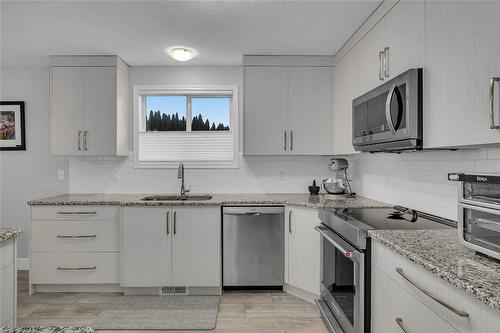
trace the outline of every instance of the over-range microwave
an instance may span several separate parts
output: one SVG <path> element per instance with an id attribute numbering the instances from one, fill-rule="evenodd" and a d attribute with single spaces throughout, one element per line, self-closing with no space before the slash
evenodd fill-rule
<path id="1" fill-rule="evenodd" d="M 422 140 L 423 134 L 423 126 L 422 68 L 415 68 L 405 72 L 363 95 L 354 99 L 352 107 L 353 147 L 358 151 L 381 152 L 395 152 L 407 150 L 421 150 L 423 146 Z"/>

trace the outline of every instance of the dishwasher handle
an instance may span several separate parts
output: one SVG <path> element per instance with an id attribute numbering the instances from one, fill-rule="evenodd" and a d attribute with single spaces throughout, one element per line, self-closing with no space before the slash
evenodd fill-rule
<path id="1" fill-rule="evenodd" d="M 271 215 L 276 214 L 284 214 L 284 207 L 223 207 L 223 215 L 250 216 Z"/>

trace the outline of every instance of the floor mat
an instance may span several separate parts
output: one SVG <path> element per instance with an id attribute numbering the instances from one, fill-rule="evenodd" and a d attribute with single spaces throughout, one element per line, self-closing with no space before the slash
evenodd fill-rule
<path id="1" fill-rule="evenodd" d="M 115 299 L 110 305 L 106 307 L 93 323 L 92 327 L 95 329 L 118 330 L 210 330 L 215 328 L 217 319 L 219 300 L 219 296 L 123 296 Z"/>

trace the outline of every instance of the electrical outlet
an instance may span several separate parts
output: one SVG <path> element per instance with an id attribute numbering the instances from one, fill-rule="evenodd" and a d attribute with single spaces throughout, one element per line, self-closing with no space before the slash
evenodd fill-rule
<path id="1" fill-rule="evenodd" d="M 284 181 L 286 177 L 285 173 L 285 169 L 283 168 L 279 168 L 278 171 L 278 178 L 280 181 Z"/>
<path id="2" fill-rule="evenodd" d="M 65 171 L 64 169 L 60 169 L 59 171 L 58 169 L 57 176 L 58 180 L 63 181 L 65 180 Z"/>

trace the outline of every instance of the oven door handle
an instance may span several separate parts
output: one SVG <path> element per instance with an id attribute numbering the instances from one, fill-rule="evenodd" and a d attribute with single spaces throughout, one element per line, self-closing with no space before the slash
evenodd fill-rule
<path id="1" fill-rule="evenodd" d="M 330 231 L 325 227 L 321 226 L 316 226 L 315 228 L 320 234 L 323 237 L 330 243 L 343 253 L 344 256 L 350 259 L 352 259 L 354 255 L 359 252 L 357 250 L 351 247 L 346 244 L 344 245 L 339 244 L 342 243 L 346 243 L 336 236 Z M 335 240 L 334 237 L 339 239 Z M 332 235 L 328 234 L 331 233 Z"/>

